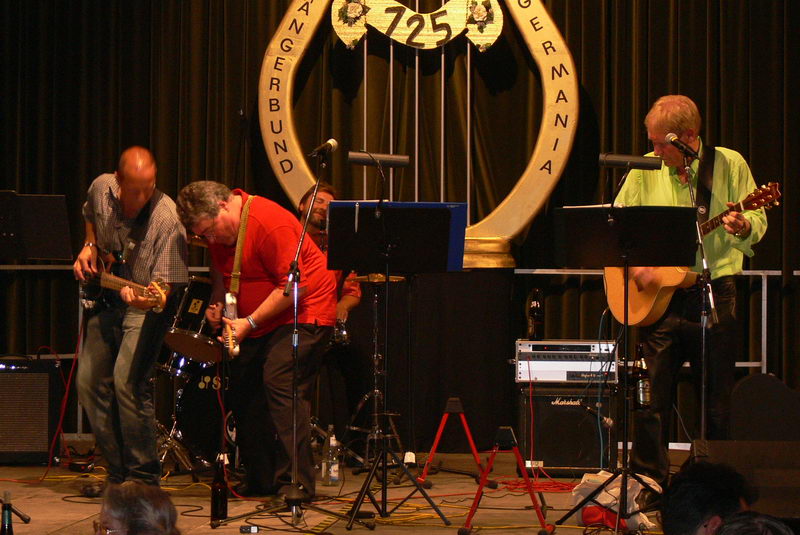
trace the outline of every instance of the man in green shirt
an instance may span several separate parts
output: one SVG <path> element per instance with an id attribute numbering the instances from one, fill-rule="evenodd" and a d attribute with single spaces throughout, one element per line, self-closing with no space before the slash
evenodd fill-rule
<path id="1" fill-rule="evenodd" d="M 744 198 L 757 188 L 748 165 L 738 152 L 725 148 L 704 146 L 699 136 L 701 120 L 697 106 L 690 98 L 680 95 L 666 95 L 655 102 L 645 119 L 648 136 L 654 147 L 653 155 L 663 159 L 662 168 L 652 171 L 632 170 L 614 203 L 623 206 L 657 205 L 662 206 L 692 206 L 689 188 L 690 181 L 700 207 L 704 198 L 708 199 L 707 189 L 698 191 L 698 175 L 702 176 L 701 161 L 707 169 L 713 155 L 713 171 L 707 210 L 708 219 L 716 216 Z M 647 474 L 663 485 L 669 476 L 668 443 L 671 417 L 678 375 L 683 363 L 689 360 L 698 396 L 700 391 L 701 354 L 700 350 L 702 287 L 698 284 L 689 288 L 677 290 L 663 316 L 652 325 L 641 328 L 640 335 L 651 381 L 652 395 L 650 410 L 637 418 L 630 465 L 635 472 Z M 735 316 L 736 290 L 734 276 L 742 270 L 743 256 L 753 256 L 752 245 L 758 242 L 766 232 L 767 222 L 763 209 L 744 212 L 731 212 L 723 218 L 723 225 L 708 233 L 703 240 L 710 270 L 718 320 L 708 331 L 707 438 L 712 439 L 727 439 L 730 395 L 734 382 L 735 363 L 740 353 Z M 640 290 L 656 282 L 654 267 L 631 268 L 631 277 Z M 700 160 L 688 156 L 690 171 L 686 170 L 684 153 L 666 139 L 671 132 L 684 145 L 699 155 Z M 699 249 L 693 271 L 702 273 L 702 260 Z"/>

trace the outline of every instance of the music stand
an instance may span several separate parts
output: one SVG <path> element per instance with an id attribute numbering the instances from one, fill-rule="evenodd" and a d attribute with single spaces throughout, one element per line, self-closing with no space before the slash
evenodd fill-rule
<path id="1" fill-rule="evenodd" d="M 13 191 L 5 190 L 0 192 L 0 261 L 55 260 L 73 261 L 65 198 L 63 195 L 48 195 L 18 194 Z M 44 214 L 47 218 L 47 224 L 41 222 Z"/>
<path id="2" fill-rule="evenodd" d="M 452 271 L 460 271 L 463 265 L 463 255 L 466 220 L 466 203 L 402 203 L 375 201 L 334 201 L 329 204 L 327 228 L 329 241 L 328 256 L 328 269 L 352 270 L 362 273 L 381 272 L 385 275 L 384 310 L 384 340 L 389 340 L 389 294 L 391 274 L 410 274 Z M 351 527 L 367 495 L 381 517 L 387 517 L 418 491 L 447 526 L 451 524 L 395 452 L 388 447 L 388 435 L 383 432 L 386 424 L 379 419 L 386 416 L 388 380 L 386 369 L 388 346 L 385 342 L 383 359 L 379 358 L 376 347 L 375 363 L 382 360 L 383 370 L 375 366 L 374 379 L 377 385 L 377 374 L 383 375 L 383 413 L 379 413 L 378 396 L 374 395 L 374 436 L 380 444 L 367 476 L 351 509 L 347 530 Z M 394 464 L 401 468 L 415 489 L 389 511 L 387 490 L 388 468 L 387 456 L 391 456 Z M 379 467 L 382 467 L 380 503 L 375 497 L 370 488 Z"/>
<path id="3" fill-rule="evenodd" d="M 628 286 L 630 266 L 677 266 L 694 265 L 697 246 L 695 222 L 695 209 L 690 207 L 643 206 L 627 207 L 615 207 L 606 205 L 597 207 L 565 207 L 555 209 L 555 237 L 559 247 L 556 253 L 558 265 L 568 268 L 602 268 L 612 266 L 623 267 L 624 279 L 624 314 L 622 344 L 622 389 L 623 394 L 622 439 L 622 467 L 615 469 L 611 476 L 558 520 L 554 524 L 560 525 L 613 482 L 617 477 L 621 476 L 619 504 L 615 532 L 619 529 L 619 518 L 629 518 L 633 513 L 627 513 L 627 477 L 632 477 L 649 490 L 654 490 L 628 467 L 628 307 L 629 303 Z"/>

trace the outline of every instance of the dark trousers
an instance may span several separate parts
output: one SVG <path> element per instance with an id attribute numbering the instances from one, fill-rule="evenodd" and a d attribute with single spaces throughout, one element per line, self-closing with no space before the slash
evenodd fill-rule
<path id="1" fill-rule="evenodd" d="M 703 294 L 699 285 L 691 288 L 677 290 L 664 316 L 652 326 L 641 328 L 640 333 L 651 383 L 652 396 L 650 409 L 636 415 L 630 467 L 636 472 L 648 475 L 660 483 L 665 483 L 669 475 L 668 443 L 670 434 L 672 410 L 675 403 L 678 377 L 683 363 L 689 361 L 698 401 L 702 387 L 701 333 L 700 324 Z M 727 439 L 730 407 L 730 396 L 735 380 L 735 365 L 740 352 L 740 340 L 736 329 L 735 306 L 736 290 L 734 277 L 728 276 L 712 281 L 718 317 L 718 323 L 712 325 L 709 317 L 707 376 L 707 439 Z"/>
<path id="2" fill-rule="evenodd" d="M 237 442 L 247 474 L 247 482 L 250 489 L 266 492 L 283 492 L 282 487 L 291 483 L 293 440 L 292 384 L 293 380 L 292 325 L 283 325 L 264 337 L 243 340 L 240 355 L 232 361 L 230 369 L 231 386 L 227 401 L 236 418 Z M 315 474 L 310 439 L 310 403 L 312 389 L 322 356 L 333 328 L 309 324 L 299 325 L 298 359 L 299 371 L 297 379 L 298 391 L 296 421 L 298 481 L 309 495 L 313 496 L 315 491 Z"/>

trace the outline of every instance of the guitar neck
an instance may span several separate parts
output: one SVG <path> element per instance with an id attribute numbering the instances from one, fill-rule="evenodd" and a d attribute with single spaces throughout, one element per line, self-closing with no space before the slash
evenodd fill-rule
<path id="1" fill-rule="evenodd" d="M 702 235 L 704 236 L 723 224 L 723 217 L 727 215 L 732 211 L 741 212 L 746 211 L 741 201 L 731 208 L 726 210 L 714 217 L 709 219 L 700 225 Z"/>
<path id="2" fill-rule="evenodd" d="M 118 291 L 127 286 L 132 288 L 139 296 L 148 296 L 149 294 L 147 287 L 122 278 L 112 274 L 103 272 L 100 277 L 100 285 L 101 287 Z"/>

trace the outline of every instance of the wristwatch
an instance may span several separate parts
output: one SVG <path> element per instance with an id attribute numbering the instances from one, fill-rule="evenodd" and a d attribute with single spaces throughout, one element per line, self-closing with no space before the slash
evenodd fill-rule
<path id="1" fill-rule="evenodd" d="M 252 329 L 255 330 L 259 327 L 253 318 L 252 315 L 248 315 L 246 318 Z"/>

